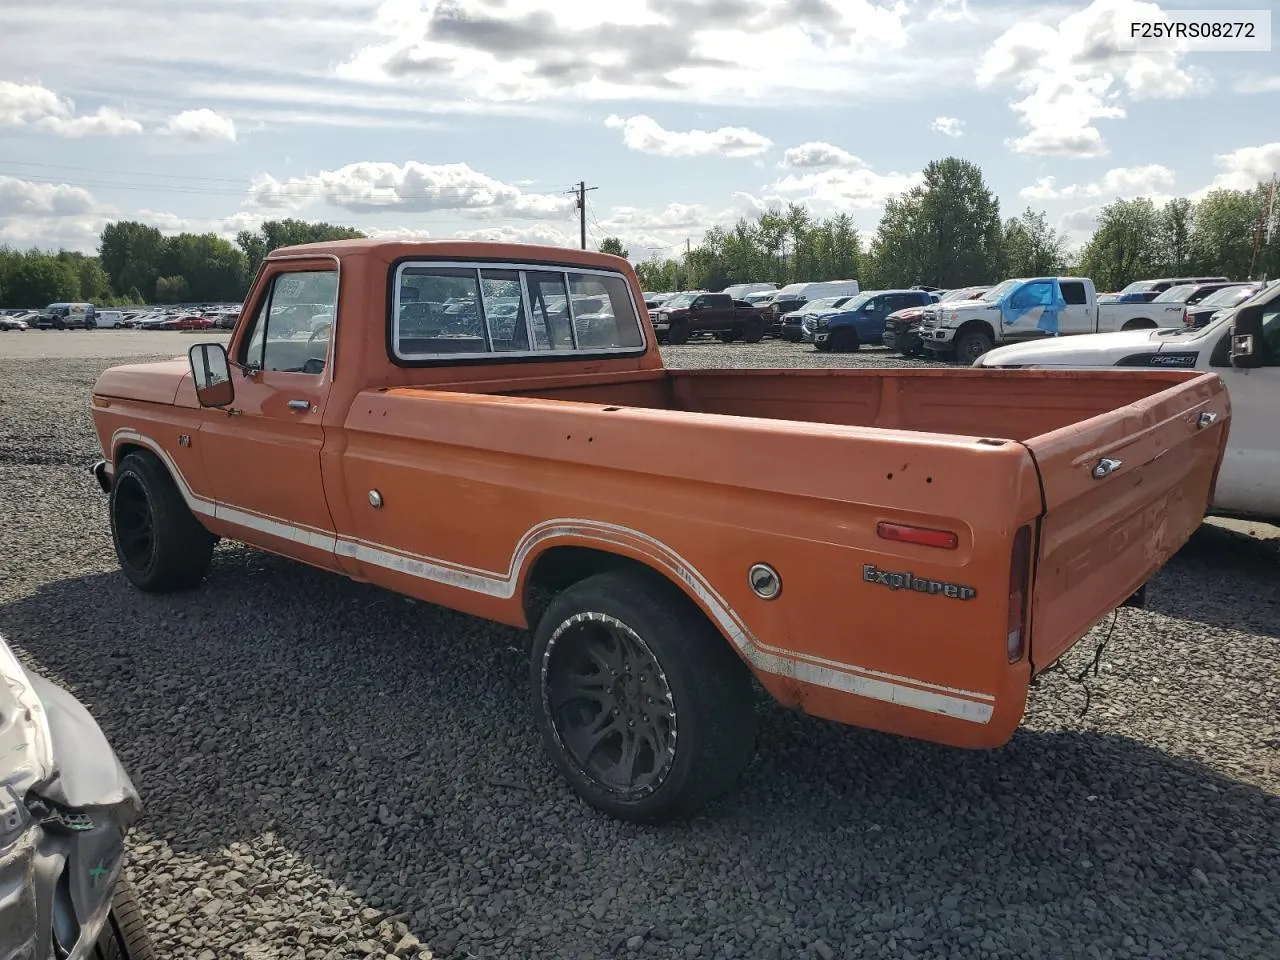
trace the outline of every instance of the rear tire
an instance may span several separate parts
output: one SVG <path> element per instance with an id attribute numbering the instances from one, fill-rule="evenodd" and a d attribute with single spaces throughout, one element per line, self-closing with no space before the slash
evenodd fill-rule
<path id="1" fill-rule="evenodd" d="M 858 352 L 860 345 L 856 331 L 850 329 L 840 329 L 832 333 L 828 342 L 833 352 L 842 353 Z"/>
<path id="2" fill-rule="evenodd" d="M 1138 318 L 1129 321 L 1122 326 L 1122 331 L 1127 331 L 1145 329 L 1155 329 L 1156 325 L 1153 321 L 1143 318 Z"/>
<path id="3" fill-rule="evenodd" d="M 963 331 L 957 335 L 954 342 L 955 356 L 956 360 L 969 367 L 987 352 L 994 348 L 994 342 L 990 335 L 980 330 L 971 329 Z"/>
<path id="4" fill-rule="evenodd" d="M 759 343 L 764 338 L 766 326 L 763 317 L 756 316 L 747 318 L 743 327 L 743 338 L 746 343 Z"/>
<path id="5" fill-rule="evenodd" d="M 687 343 L 691 335 L 691 331 L 687 322 L 673 320 L 670 324 L 667 335 L 667 342 L 672 345 L 682 345 Z"/>
<path id="6" fill-rule="evenodd" d="M 754 753 L 755 716 L 750 672 L 717 629 L 679 589 L 650 570 L 614 570 L 581 580 L 555 598 L 539 621 L 534 640 L 530 674 L 535 714 L 550 758 L 580 798 L 598 810 L 624 821 L 655 823 L 687 817 L 735 785 Z"/>
<path id="7" fill-rule="evenodd" d="M 146 931 L 140 906 L 131 887 L 122 876 L 117 883 L 113 898 L 112 907 L 92 955 L 93 960 L 157 960 L 154 947 Z"/>
<path id="8" fill-rule="evenodd" d="M 160 593 L 192 588 L 200 583 L 208 569 L 217 538 L 202 526 L 188 507 L 172 478 L 157 457 L 149 452 L 134 452 L 125 457 L 116 470 L 109 503 L 112 536 L 121 569 L 133 584 L 144 591 Z"/>

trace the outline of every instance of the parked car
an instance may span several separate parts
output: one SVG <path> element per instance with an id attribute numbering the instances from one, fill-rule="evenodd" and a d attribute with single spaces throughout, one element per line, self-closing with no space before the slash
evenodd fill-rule
<path id="1" fill-rule="evenodd" d="M 56 958 L 154 960 L 155 955 L 135 896 L 123 873 L 126 835 L 142 810 L 138 794 L 103 733 L 84 705 L 59 685 L 22 666 L 6 640 L 0 636 L 0 894 L 0 951 L 5 957 L 50 960 Z"/>
<path id="2" fill-rule="evenodd" d="M 0 314 L 0 331 L 24 331 L 30 328 L 27 321 L 16 316 Z"/>
<path id="3" fill-rule="evenodd" d="M 713 332 L 723 343 L 741 339 L 749 343 L 759 342 L 764 336 L 767 322 L 761 310 L 741 301 L 735 301 L 726 294 L 702 292 L 679 294 L 666 302 L 651 317 L 658 340 L 675 345 L 686 343 L 696 333 Z"/>
<path id="4" fill-rule="evenodd" d="M 925 353 L 919 334 L 919 327 L 924 315 L 927 304 L 914 306 L 899 310 L 889 315 L 886 319 L 882 342 L 884 346 L 906 357 L 919 357 Z M 982 296 L 989 287 L 983 286 L 971 286 L 946 291 L 934 302 L 943 303 L 976 299 Z"/>
<path id="5" fill-rule="evenodd" d="M 784 315 L 799 309 L 811 300 L 842 296 L 853 296 L 859 294 L 860 288 L 857 280 L 837 280 L 839 281 L 799 282 L 786 285 L 758 302 L 759 306 L 765 307 L 771 322 L 768 332 L 778 335 L 780 331 Z"/>
<path id="6" fill-rule="evenodd" d="M 61 302 L 49 304 L 37 318 L 36 326 L 41 329 L 94 329 L 96 325 L 96 307 L 91 303 L 82 302 L 70 303 Z"/>
<path id="7" fill-rule="evenodd" d="M 961 363 L 969 364 L 997 344 L 1039 338 L 1121 330 L 1152 329 L 1165 320 L 1159 306 L 1148 303 L 1130 303 L 1098 304 L 1092 280 L 1076 277 L 1011 278 L 993 287 L 979 300 L 935 305 L 927 308 L 920 327 L 921 342 L 926 349 L 938 355 L 954 354 Z"/>
<path id="8" fill-rule="evenodd" d="M 125 316 L 122 311 L 114 310 L 103 310 L 96 313 L 96 326 L 99 328 L 109 329 L 122 328 L 125 322 Z"/>
<path id="9" fill-rule="evenodd" d="M 1004 745 L 1019 725 L 1032 678 L 1048 669 L 1106 614 L 1131 598 L 1198 528 L 1231 421 L 1220 380 L 1198 373 L 1098 371 L 1051 377 L 1021 371 L 673 369 L 664 366 L 629 263 L 589 251 L 512 244 L 359 240 L 281 248 L 266 256 L 229 345 L 196 343 L 185 362 L 132 363 L 100 374 L 90 407 L 103 457 L 92 469 L 106 493 L 115 554 L 128 581 L 149 593 L 193 588 L 205 578 L 217 536 L 239 541 L 423 600 L 533 631 L 528 703 L 552 763 L 583 800 L 619 819 L 647 822 L 684 817 L 736 784 L 754 754 L 755 678 L 778 702 L 834 721 L 976 749 Z M 420 303 L 464 284 L 482 301 L 509 288 L 530 324 L 496 337 L 481 311 L 468 329 L 438 336 L 400 327 L 402 291 L 415 288 Z M 335 312 L 333 338 L 273 338 L 262 304 L 283 307 L 307 290 Z M 546 304 L 567 291 L 609 301 L 613 329 L 590 344 L 576 343 Z M 253 612 L 258 624 L 291 614 L 267 603 Z M 199 470 L 182 443 L 198 435 Z M 334 367 L 333 343 L 348 344 Z"/>
<path id="10" fill-rule="evenodd" d="M 795 310 L 783 315 L 778 333 L 781 339 L 791 342 L 799 342 L 803 339 L 802 334 L 802 323 L 805 317 L 813 314 L 833 312 L 843 307 L 854 298 L 852 295 L 844 296 L 823 298 L 810 301 Z"/>
<path id="11" fill-rule="evenodd" d="M 645 305 L 648 310 L 652 312 L 676 295 L 675 293 L 646 293 L 643 295 Z"/>
<path id="12" fill-rule="evenodd" d="M 1151 307 L 1160 311 L 1155 319 L 1157 327 L 1171 327 L 1185 324 L 1185 316 L 1188 307 L 1196 305 L 1212 294 L 1233 284 L 1220 282 L 1200 284 L 1186 284 L 1168 288 L 1150 301 Z"/>
<path id="13" fill-rule="evenodd" d="M 805 317 L 802 324 L 802 339 L 813 344 L 818 351 L 854 352 L 864 345 L 882 345 L 886 319 L 892 313 L 908 307 L 922 307 L 935 301 L 930 291 L 918 289 L 869 291 L 852 298 L 837 311 L 818 313 Z"/>
<path id="14" fill-rule="evenodd" d="M 197 314 L 187 314 L 166 319 L 157 325 L 158 329 L 167 330 L 194 330 L 207 329 L 214 326 L 213 321 Z"/>
<path id="15" fill-rule="evenodd" d="M 1000 347 L 982 356 L 974 366 L 985 369 L 1089 369 L 1117 367 L 1139 372 L 1152 369 L 1190 370 L 1219 376 L 1230 397 L 1231 423 L 1225 455 L 1218 472 L 1209 509 L 1210 514 L 1280 523 L 1280 418 L 1275 415 L 1280 406 L 1280 280 L 1259 287 L 1241 303 L 1220 312 L 1206 326 L 1090 335 Z"/>
<path id="16" fill-rule="evenodd" d="M 1264 281 L 1234 284 L 1222 287 L 1196 304 L 1185 309 L 1183 322 L 1184 326 L 1196 329 L 1204 327 L 1220 313 L 1240 304 L 1268 285 Z"/>
<path id="17" fill-rule="evenodd" d="M 1190 284 L 1200 284 L 1218 282 L 1230 282 L 1229 278 L 1222 276 L 1214 277 L 1190 277 L 1135 281 L 1123 288 L 1118 294 L 1118 303 L 1133 303 L 1150 302 L 1160 294 L 1172 287 Z"/>

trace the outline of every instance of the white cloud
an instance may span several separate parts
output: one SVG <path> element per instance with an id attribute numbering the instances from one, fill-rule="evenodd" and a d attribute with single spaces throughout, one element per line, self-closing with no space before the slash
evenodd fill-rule
<path id="1" fill-rule="evenodd" d="M 191 218 L 172 213 L 143 209 L 129 215 L 129 218 L 154 226 L 166 235 L 185 233 L 206 234 L 211 232 L 227 240 L 233 240 L 241 230 L 256 231 L 267 218 L 264 214 L 247 211 L 239 211 L 225 218 Z"/>
<path id="2" fill-rule="evenodd" d="M 568 234 L 549 224 L 536 223 L 524 226 L 516 226 L 504 225 L 457 232 L 454 236 L 459 239 L 522 243 L 530 243 L 564 247 L 578 247 L 578 241 L 570 238 Z"/>
<path id="3" fill-rule="evenodd" d="M 0 244 L 23 248 L 34 246 L 52 249 L 63 247 L 87 252 L 96 249 L 100 232 L 114 211 L 100 203 L 85 189 L 64 184 L 38 183 L 0 174 Z"/>
<path id="4" fill-rule="evenodd" d="M 843 149 L 823 141 L 810 141 L 785 150 L 781 165 L 790 168 L 816 168 L 836 166 L 854 168 L 862 168 L 867 166 L 864 161 Z"/>
<path id="5" fill-rule="evenodd" d="M 1095 121 L 1126 117 L 1124 99 L 1182 98 L 1207 88 L 1204 74 L 1183 65 L 1181 52 L 1169 51 L 1137 53 L 1120 49 L 1120 40 L 1129 22 L 1161 19 L 1160 6 L 1138 0 L 1095 0 L 1089 6 L 1065 17 L 1057 27 L 1034 21 L 1020 23 L 1003 32 L 986 51 L 975 73 L 980 88 L 1008 82 L 1025 95 L 1011 105 L 1028 132 L 1007 142 L 1011 149 L 1019 153 L 1085 157 L 1103 155 L 1108 151 Z"/>
<path id="6" fill-rule="evenodd" d="M 927 21 L 938 21 L 950 24 L 961 22 L 976 22 L 977 18 L 972 14 L 969 8 L 968 0 L 939 0 L 929 11 L 926 17 Z"/>
<path id="7" fill-rule="evenodd" d="M 162 135 L 197 141 L 223 140 L 235 142 L 238 136 L 233 119 L 208 108 L 187 110 L 170 117 L 159 130 Z"/>
<path id="8" fill-rule="evenodd" d="M 427 240 L 433 236 L 430 230 L 419 228 L 399 227 L 401 228 L 358 228 L 370 238 L 377 240 Z"/>
<path id="9" fill-rule="evenodd" d="M 1280 141 L 1253 147 L 1243 147 L 1227 153 L 1214 155 L 1215 164 L 1224 169 L 1206 187 L 1192 194 L 1191 199 L 1198 200 L 1214 189 L 1245 190 L 1253 189 L 1260 181 L 1269 181 L 1272 176 L 1280 175 Z"/>
<path id="10" fill-rule="evenodd" d="M 125 116 L 115 108 L 102 106 L 93 114 L 75 115 L 75 102 L 41 86 L 0 81 L 0 126 L 33 126 L 65 138 L 79 138 L 89 136 L 116 136 L 141 133 L 144 128 L 138 121 Z"/>
<path id="11" fill-rule="evenodd" d="M 1233 86 L 1233 91 L 1237 93 L 1249 94 L 1270 93 L 1280 92 L 1280 74 L 1271 76 L 1250 76 L 1239 79 Z"/>
<path id="12" fill-rule="evenodd" d="M 1105 172 L 1099 181 L 1057 186 L 1055 177 L 1047 176 L 1040 178 L 1032 185 L 1023 188 L 1018 192 L 1021 198 L 1033 201 L 1043 201 L 1086 198 L 1129 199 L 1140 196 L 1146 196 L 1154 199 L 1167 197 L 1166 191 L 1173 187 L 1176 177 L 1174 170 L 1159 164 L 1148 164 L 1141 166 L 1113 168 Z"/>
<path id="13" fill-rule="evenodd" d="M 624 0 L 611 4 L 531 0 L 383 0 L 374 24 L 384 39 L 361 47 L 338 68 L 338 76 L 356 80 L 463 89 L 482 99 L 530 103 L 544 99 L 682 100 L 695 91 L 701 102 L 790 102 L 790 95 L 800 90 L 809 102 L 829 102 L 835 90 L 849 96 L 894 76 L 913 77 L 907 45 L 909 5 L 901 0 Z"/>
<path id="14" fill-rule="evenodd" d="M 415 161 L 398 164 L 387 162 L 363 161 L 313 175 L 279 180 L 266 173 L 254 179 L 247 204 L 255 208 L 271 210 L 297 210 L 320 202 L 350 211 L 367 212 L 389 210 L 412 212 L 452 211 L 466 214 L 515 219 L 555 219 L 566 216 L 572 209 L 572 201 L 566 196 L 530 193 L 481 173 L 464 163 L 431 165 Z"/>
<path id="15" fill-rule="evenodd" d="M 963 121 L 956 118 L 944 116 L 941 116 L 934 119 L 929 128 L 951 138 L 958 138 L 962 136 L 964 131 L 964 125 Z"/>
<path id="16" fill-rule="evenodd" d="M 871 210 L 882 208 L 888 198 L 908 190 L 923 181 L 921 172 L 879 174 L 867 168 L 838 167 L 811 174 L 789 175 L 773 184 L 773 189 L 784 194 L 799 194 L 801 200 L 819 204 L 838 211 Z"/>
<path id="17" fill-rule="evenodd" d="M 772 146 L 772 141 L 763 135 L 742 127 L 723 127 L 710 131 L 696 129 L 682 132 L 667 130 L 649 116 L 641 115 L 625 118 L 611 114 L 605 121 L 606 126 L 623 130 L 623 144 L 631 150 L 667 157 L 681 157 L 715 155 L 737 158 L 754 156 L 768 151 Z"/>

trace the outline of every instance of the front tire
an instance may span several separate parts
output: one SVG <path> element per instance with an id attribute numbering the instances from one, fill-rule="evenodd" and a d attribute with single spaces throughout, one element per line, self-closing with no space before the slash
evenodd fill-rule
<path id="1" fill-rule="evenodd" d="M 217 538 L 203 527 L 188 508 L 173 480 L 157 457 L 149 452 L 134 452 L 125 457 L 116 470 L 109 502 L 112 534 L 118 560 L 125 575 L 133 584 L 144 591 L 160 593 L 191 588 L 199 584 L 207 571 Z"/>
<path id="2" fill-rule="evenodd" d="M 93 954 L 94 960 L 156 960 L 155 948 L 146 932 L 141 909 L 131 886 L 121 877 L 114 892 L 112 907 Z"/>
<path id="3" fill-rule="evenodd" d="M 746 343 L 757 343 L 761 342 L 765 334 L 765 323 L 763 317 L 756 316 L 747 319 L 743 327 L 743 338 Z"/>
<path id="4" fill-rule="evenodd" d="M 995 347 L 992 337 L 983 331 L 979 330 L 965 330 L 956 336 L 954 345 L 956 360 L 966 366 L 970 366 L 986 353 Z"/>
<path id="5" fill-rule="evenodd" d="M 833 352 L 840 353 L 846 353 L 857 352 L 860 346 L 859 340 L 856 332 L 850 329 L 840 329 L 832 333 L 829 341 Z"/>
<path id="6" fill-rule="evenodd" d="M 534 708 L 548 754 L 579 797 L 600 811 L 620 820 L 645 823 L 671 821 L 691 814 L 735 785 L 754 751 L 755 716 L 750 671 L 705 616 L 682 592 L 653 572 L 621 570 L 594 575 L 569 587 L 551 603 L 536 629 L 531 667 Z"/>
<path id="7" fill-rule="evenodd" d="M 672 345 L 682 345 L 687 343 L 691 335 L 691 330 L 689 326 L 686 322 L 673 320 L 670 324 L 667 336 L 667 342 Z"/>

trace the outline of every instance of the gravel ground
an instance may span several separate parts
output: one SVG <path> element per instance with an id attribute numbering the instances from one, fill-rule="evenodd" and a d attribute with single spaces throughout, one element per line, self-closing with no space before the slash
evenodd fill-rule
<path id="1" fill-rule="evenodd" d="M 1056 672 L 1034 690 L 1025 726 L 1002 751 L 973 754 L 837 726 L 762 704 L 760 751 L 742 791 L 681 828 L 639 829 L 590 813 L 552 772 L 526 711 L 527 636 L 232 545 L 219 546 L 208 584 L 184 597 L 149 597 L 129 588 L 115 567 L 103 500 L 85 469 L 97 454 L 86 399 L 104 359 L 0 360 L 0 628 L 29 663 L 73 689 L 103 723 L 149 808 L 133 839 L 131 871 L 162 955 L 175 960 L 380 957 L 493 958 L 749 957 L 1276 958 L 1280 947 L 1280 543 L 1207 525 L 1153 582 L 1148 611 L 1122 610 L 1084 717 L 1085 689 Z M 874 352 L 831 358 L 796 345 L 670 347 L 672 364 L 879 364 Z M 1093 652 L 1084 644 L 1068 660 L 1077 671 Z"/>

